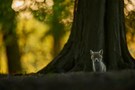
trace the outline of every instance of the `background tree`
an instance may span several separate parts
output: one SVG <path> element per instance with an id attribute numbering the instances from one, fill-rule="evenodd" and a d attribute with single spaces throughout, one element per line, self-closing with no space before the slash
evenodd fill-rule
<path id="1" fill-rule="evenodd" d="M 135 52 L 134 48 L 135 44 L 135 22 L 134 24 L 135 20 L 135 1 L 133 0 L 125 0 L 125 9 L 124 7 L 125 15 L 125 22 L 126 28 L 127 38 L 127 42 L 129 50 L 132 56 L 135 58 Z"/>
<path id="2" fill-rule="evenodd" d="M 69 28 L 71 27 L 73 6 L 73 0 L 63 0 L 65 1 L 57 0 L 13 0 L 12 8 L 15 10 L 17 19 L 17 25 L 16 32 L 18 36 L 19 48 L 20 48 L 21 56 L 22 67 L 23 69 L 23 73 L 26 73 L 35 72 L 42 68 L 43 68 L 43 66 L 47 65 L 49 61 L 51 61 L 53 57 L 57 55 L 63 46 L 67 39 L 70 31 Z"/>
<path id="3" fill-rule="evenodd" d="M 51 27 L 49 31 L 45 34 L 45 36 L 48 35 L 52 35 L 53 37 L 54 42 L 53 45 L 52 54 L 54 58 L 60 51 L 61 49 L 61 41 L 65 35 L 68 30 L 66 29 L 69 29 L 70 25 L 70 23 L 67 27 L 66 24 L 67 23 L 72 21 L 68 21 L 65 19 L 69 17 L 70 16 L 71 18 L 70 13 L 68 9 L 71 9 L 67 7 L 71 6 L 69 5 L 73 3 L 70 3 L 74 1 L 72 0 L 70 1 L 66 0 L 68 1 L 57 0 L 53 0 L 54 4 L 52 8 L 52 14 L 49 16 L 50 18 L 49 22 Z"/>
<path id="4" fill-rule="evenodd" d="M 48 35 L 52 35 L 53 37 L 53 43 L 52 56 L 55 57 L 60 52 L 62 45 L 61 43 L 63 38 L 64 38 L 65 34 L 69 31 L 69 29 L 71 26 L 71 24 L 68 24 L 72 22 L 72 13 L 71 15 L 72 10 L 71 8 L 73 5 L 74 0 L 68 1 L 70 0 L 61 1 L 63 0 L 52 0 L 53 4 L 52 9 L 51 11 L 47 10 L 48 9 L 44 7 L 40 8 L 37 10 L 36 11 L 32 10 L 33 13 L 34 11 L 34 17 L 35 15 L 36 19 L 41 20 L 39 21 L 46 23 L 44 24 L 48 23 L 50 27 L 50 28 L 47 33 L 45 33 L 42 39 L 46 38 Z M 47 1 L 43 2 L 47 4 Z M 50 12 L 52 13 L 49 13 Z"/>
<path id="5" fill-rule="evenodd" d="M 89 50 L 99 51 L 101 49 L 105 50 L 104 51 L 104 57 L 103 59 L 107 67 L 107 71 L 114 70 L 118 70 L 130 68 L 130 69 L 134 68 L 135 64 L 134 60 L 129 53 L 126 42 L 125 31 L 124 10 L 123 12 L 124 6 L 124 1 L 122 0 L 93 0 L 95 1 L 87 0 L 78 0 L 77 9 L 74 13 L 74 19 L 70 37 L 67 43 L 59 55 L 46 67 L 40 71 L 39 72 L 39 73 L 60 72 L 81 71 L 92 71 L 92 63 L 90 59 L 90 55 Z"/>
<path id="6" fill-rule="evenodd" d="M 15 13 L 11 8 L 12 0 L 1 0 L 0 3 L 0 11 L 1 9 L 0 15 L 1 19 L 0 17 L 0 22 L 2 25 L 2 29 L 4 40 L 6 51 L 8 62 L 8 69 L 9 73 L 20 73 L 21 71 L 20 55 L 19 48 L 18 46 L 16 33 L 15 29 L 16 25 L 15 20 Z"/>

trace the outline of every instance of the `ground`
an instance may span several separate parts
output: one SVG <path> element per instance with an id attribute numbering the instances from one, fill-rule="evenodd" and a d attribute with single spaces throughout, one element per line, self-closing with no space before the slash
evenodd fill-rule
<path id="1" fill-rule="evenodd" d="M 0 78 L 0 90 L 135 90 L 135 71 L 133 70 L 125 70 L 123 71 L 117 71 L 103 73 L 85 72 L 76 72 L 68 73 L 54 74 L 50 74 L 42 75 L 44 74 L 26 75 L 17 76 L 9 75 L 1 75 Z"/>

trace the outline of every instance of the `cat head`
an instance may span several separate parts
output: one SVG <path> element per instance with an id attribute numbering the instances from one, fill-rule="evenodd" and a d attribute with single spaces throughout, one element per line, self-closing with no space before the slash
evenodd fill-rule
<path id="1" fill-rule="evenodd" d="M 90 51 L 91 59 L 94 61 L 98 61 L 98 63 L 101 59 L 102 61 L 103 55 L 103 50 L 101 49 L 100 51 L 96 52 L 95 52 L 91 50 Z"/>

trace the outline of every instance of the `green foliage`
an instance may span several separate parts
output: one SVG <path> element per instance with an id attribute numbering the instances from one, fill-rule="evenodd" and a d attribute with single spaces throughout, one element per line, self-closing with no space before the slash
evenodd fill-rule
<path id="1" fill-rule="evenodd" d="M 33 11 L 32 11 L 35 18 L 40 21 L 44 21 L 47 13 L 44 12 L 44 9 L 39 9 L 41 10 Z"/>
<path id="2" fill-rule="evenodd" d="M 126 17 L 126 19 L 128 26 L 132 28 L 132 30 L 133 28 L 135 33 L 135 11 L 130 11 Z"/>

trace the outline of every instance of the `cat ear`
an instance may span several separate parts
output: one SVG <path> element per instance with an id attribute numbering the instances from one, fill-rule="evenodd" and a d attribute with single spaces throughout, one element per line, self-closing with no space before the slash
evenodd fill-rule
<path id="1" fill-rule="evenodd" d="M 91 55 L 94 53 L 91 49 L 90 52 Z"/>
<path id="2" fill-rule="evenodd" d="M 99 51 L 100 55 L 103 55 L 103 49 L 102 49 Z"/>

